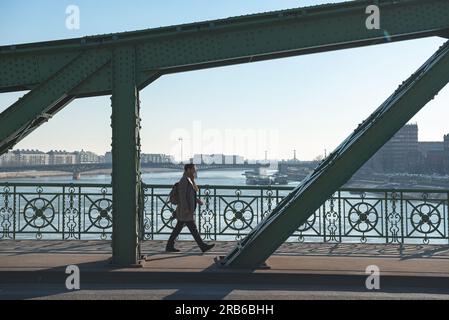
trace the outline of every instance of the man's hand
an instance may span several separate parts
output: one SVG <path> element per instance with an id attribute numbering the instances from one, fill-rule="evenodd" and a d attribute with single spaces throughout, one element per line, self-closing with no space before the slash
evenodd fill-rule
<path id="1" fill-rule="evenodd" d="M 202 200 L 198 199 L 197 200 L 197 204 L 199 205 L 203 205 L 204 204 Z"/>

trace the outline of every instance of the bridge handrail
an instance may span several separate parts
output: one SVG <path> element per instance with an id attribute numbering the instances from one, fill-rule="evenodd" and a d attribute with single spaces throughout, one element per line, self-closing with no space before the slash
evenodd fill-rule
<path id="1" fill-rule="evenodd" d="M 449 190 L 437 189 L 411 189 L 341 188 L 322 204 L 312 217 L 292 234 L 289 241 L 351 243 L 355 242 L 392 243 L 447 244 L 449 240 L 448 221 Z M 107 183 L 56 183 L 0 182 L 0 240 L 23 239 L 61 239 L 65 240 L 112 239 L 114 213 L 112 209 L 113 198 L 112 185 Z M 238 240 L 245 236 L 279 204 L 292 190 L 293 186 L 252 186 L 202 185 L 200 191 L 203 204 L 197 207 L 196 218 L 201 235 L 204 239 L 220 241 Z M 142 240 L 166 240 L 176 222 L 172 214 L 175 208 L 167 199 L 172 184 L 144 184 L 142 210 L 139 220 Z M 431 225 L 419 224 L 419 219 L 426 219 L 426 214 Z M 369 225 L 364 224 L 365 219 L 369 219 Z M 368 226 L 375 226 L 367 230 L 363 229 Z"/>
<path id="2" fill-rule="evenodd" d="M 442 194 L 449 193 L 449 189 L 421 188 L 366 188 L 344 187 L 339 189 L 339 191 L 344 192 L 373 193 L 383 193 L 387 192 L 394 193 L 440 193 Z M 0 187 L 75 187 L 90 188 L 88 187 L 97 188 L 112 188 L 112 184 L 108 183 L 45 183 L 23 182 L 0 182 Z M 295 186 L 285 186 L 273 185 L 269 186 L 261 185 L 254 185 L 250 186 L 246 185 L 220 185 L 200 184 L 199 187 L 203 190 L 207 189 L 240 190 L 273 190 L 286 191 L 293 190 Z M 145 188 L 169 189 L 173 186 L 170 184 L 149 184 L 145 183 L 141 186 Z"/>

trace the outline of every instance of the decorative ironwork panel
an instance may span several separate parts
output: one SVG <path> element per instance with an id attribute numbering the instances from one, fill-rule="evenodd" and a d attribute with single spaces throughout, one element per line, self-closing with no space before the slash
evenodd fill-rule
<path id="1" fill-rule="evenodd" d="M 447 244 L 449 240 L 448 209 L 449 192 L 444 190 L 391 190 L 369 189 L 341 189 L 319 207 L 314 214 L 289 237 L 288 241 L 295 242 L 352 243 L 377 243 L 400 244 L 404 243 L 421 244 Z M 107 184 L 54 184 L 0 183 L 0 240 L 15 239 L 57 239 L 70 240 L 93 239 L 111 239 L 112 231 L 112 186 Z M 238 240 L 245 236 L 272 211 L 281 200 L 291 191 L 293 187 L 263 186 L 201 186 L 199 196 L 204 204 L 197 206 L 195 217 L 199 232 L 205 240 L 223 241 Z M 139 216 L 142 240 L 167 239 L 177 222 L 174 216 L 175 208 L 168 200 L 172 185 L 143 185 L 142 212 Z M 192 238 L 186 227 L 180 235 L 181 240 Z"/>
<path id="2" fill-rule="evenodd" d="M 428 244 L 432 239 L 441 240 L 447 239 L 448 225 L 447 200 L 437 195 L 430 192 L 424 192 L 420 194 L 406 194 L 404 203 L 405 225 L 406 238 L 411 239 L 422 239 L 424 244 Z"/>
<path id="3" fill-rule="evenodd" d="M 104 186 L 96 189 L 100 190 L 93 190 L 83 195 L 82 200 L 83 214 L 82 218 L 83 230 L 82 232 L 88 234 L 99 235 L 102 240 L 110 239 L 112 232 L 112 188 Z"/>
<path id="4" fill-rule="evenodd" d="M 105 185 L 80 185 L 58 184 L 40 184 L 19 183 L 15 184 L 0 184 L 0 239 L 60 239 L 65 240 L 98 239 L 110 239 L 112 232 L 112 203 L 111 186 Z"/>
<path id="5" fill-rule="evenodd" d="M 4 240 L 7 239 L 14 239 L 15 237 L 16 224 L 15 205 L 15 188 L 7 186 L 0 186 L 1 190 L 0 199 L 0 239 Z"/>

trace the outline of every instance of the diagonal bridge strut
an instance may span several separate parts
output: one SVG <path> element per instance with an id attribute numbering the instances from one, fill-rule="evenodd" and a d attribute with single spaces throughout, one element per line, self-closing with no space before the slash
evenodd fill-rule
<path id="1" fill-rule="evenodd" d="M 223 267 L 250 269 L 255 268 L 264 263 L 269 256 L 283 243 L 336 191 L 343 185 L 402 127 L 431 100 L 435 97 L 438 93 L 449 81 L 449 40 L 422 66 L 408 79 L 332 153 L 293 191 L 245 238 L 225 257 L 219 263 Z"/>

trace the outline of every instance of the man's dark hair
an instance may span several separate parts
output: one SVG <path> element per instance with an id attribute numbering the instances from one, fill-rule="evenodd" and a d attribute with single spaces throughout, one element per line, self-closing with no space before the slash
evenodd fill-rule
<path id="1" fill-rule="evenodd" d="M 190 169 L 194 168 L 195 164 L 189 163 L 191 164 L 185 164 L 184 169 L 185 172 L 189 170 Z"/>

